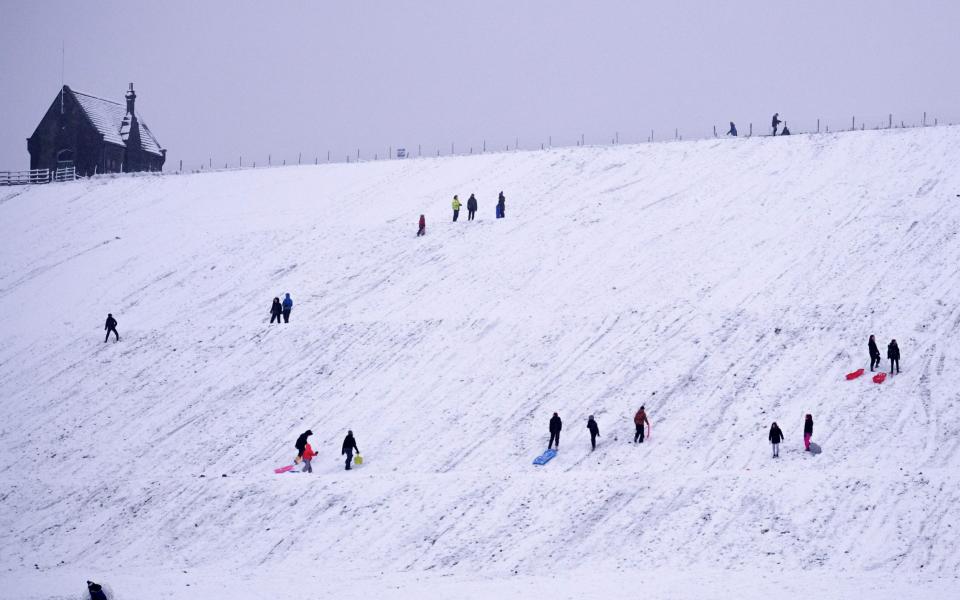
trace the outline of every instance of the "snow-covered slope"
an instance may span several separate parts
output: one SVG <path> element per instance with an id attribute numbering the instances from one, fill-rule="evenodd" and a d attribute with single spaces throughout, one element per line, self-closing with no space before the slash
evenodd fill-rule
<path id="1" fill-rule="evenodd" d="M 252 597 L 255 589 L 289 597 L 360 593 L 362 597 L 526 597 L 554 585 L 552 596 L 636 597 L 638 585 L 663 598 L 823 589 L 819 596 L 952 589 L 960 566 L 960 393 L 956 379 L 960 358 L 960 204 L 960 127 L 672 143 L 158 177 L 126 177 L 0 191 L 0 571 L 0 597 L 74 597 L 86 578 L 105 579 L 120 598 L 195 597 Z M 842 376 L 867 364 L 866 338 L 900 341 L 903 372 L 881 385 Z M 273 475 L 273 468 L 289 462 L 297 434 L 313 429 L 314 475 Z M 547 442 L 547 421 L 554 410 L 564 418 L 560 456 L 544 468 L 529 464 Z M 347 428 L 353 429 L 367 464 L 345 474 L 338 449 Z M 267 325 L 270 300 L 287 291 L 296 302 L 290 325 Z M 450 198 L 479 196 L 478 220 L 450 223 Z M 632 414 L 644 403 L 653 422 L 651 444 L 632 445 Z M 814 414 L 819 456 L 802 453 L 802 415 Z M 779 461 L 770 459 L 766 430 L 776 419 L 787 437 Z M 121 343 L 102 343 L 107 311 L 118 317 Z M 600 424 L 600 446 L 591 454 L 584 421 L 592 413 Z M 492 218 L 499 190 L 507 194 L 506 220 Z M 427 237 L 414 237 L 420 213 L 427 215 Z"/>

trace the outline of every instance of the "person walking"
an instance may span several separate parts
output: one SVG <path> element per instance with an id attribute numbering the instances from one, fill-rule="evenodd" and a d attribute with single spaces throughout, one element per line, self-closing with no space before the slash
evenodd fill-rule
<path id="1" fill-rule="evenodd" d="M 311 461 L 316 455 L 309 443 L 306 443 L 303 451 L 302 458 L 304 465 L 302 472 L 312 473 Z"/>
<path id="2" fill-rule="evenodd" d="M 636 428 L 634 443 L 643 443 L 645 435 L 644 424 L 646 424 L 649 428 L 649 421 L 645 411 L 645 407 L 642 405 L 635 415 L 634 420 Z"/>
<path id="3" fill-rule="evenodd" d="M 460 208 L 462 206 L 459 200 L 457 195 L 455 195 L 452 202 L 453 216 L 453 222 L 456 222 L 458 218 Z"/>
<path id="4" fill-rule="evenodd" d="M 734 122 L 730 122 L 730 126 L 728 132 L 725 134 L 733 137 L 737 137 L 738 135 L 737 129 Z"/>
<path id="5" fill-rule="evenodd" d="M 475 213 L 477 212 L 478 205 L 477 200 L 472 193 L 469 198 L 467 203 L 468 215 L 468 220 L 472 221 L 475 217 Z"/>
<path id="6" fill-rule="evenodd" d="M 777 135 L 777 129 L 779 125 L 782 121 L 778 118 L 778 113 L 775 113 L 772 118 L 771 122 L 773 130 L 772 135 L 775 136 Z"/>
<path id="7" fill-rule="evenodd" d="M 284 323 L 288 323 L 290 314 L 293 306 L 293 302 L 291 298 L 289 293 L 285 293 L 285 297 L 282 303 L 282 312 Z"/>
<path id="8" fill-rule="evenodd" d="M 503 191 L 500 191 L 498 198 L 498 202 L 496 206 L 496 218 L 505 218 L 505 197 Z"/>
<path id="9" fill-rule="evenodd" d="M 549 422 L 550 440 L 548 444 L 548 450 L 555 445 L 557 450 L 559 447 L 559 439 L 562 428 L 562 420 L 555 411 Z"/>
<path id="10" fill-rule="evenodd" d="M 590 433 L 592 451 L 596 450 L 596 439 L 599 435 L 599 429 L 597 424 L 594 418 L 594 415 L 590 415 L 587 424 L 587 428 Z"/>
<path id="11" fill-rule="evenodd" d="M 271 318 L 270 324 L 274 323 L 275 320 L 278 325 L 281 322 L 282 306 L 280 301 L 278 297 L 274 297 L 272 305 L 270 310 Z"/>
<path id="12" fill-rule="evenodd" d="M 779 457 L 779 445 L 784 437 L 782 432 L 776 422 L 773 422 L 769 431 L 768 439 L 772 445 L 773 454 L 773 458 Z"/>
<path id="13" fill-rule="evenodd" d="M 805 418 L 804 427 L 804 436 L 803 438 L 806 452 L 810 450 L 810 440 L 812 436 L 813 430 L 813 420 L 811 414 L 806 414 Z"/>
<path id="14" fill-rule="evenodd" d="M 424 236 L 425 234 L 425 225 L 426 227 L 425 219 L 425 215 L 421 214 L 419 219 L 417 237 Z"/>
<path id="15" fill-rule="evenodd" d="M 294 462 L 299 463 L 303 458 L 306 447 L 308 443 L 307 438 L 314 433 L 308 429 L 300 435 L 297 439 L 295 443 L 295 447 L 298 452 Z"/>
<path id="16" fill-rule="evenodd" d="M 104 343 L 107 343 L 108 339 L 111 332 L 115 335 L 115 341 L 119 343 L 119 335 L 116 328 L 117 324 L 117 320 L 113 318 L 112 313 L 108 313 L 108 316 L 105 322 L 105 326 L 106 334 L 105 338 Z"/>
<path id="17" fill-rule="evenodd" d="M 894 367 L 896 367 L 896 372 L 900 374 L 900 351 L 897 343 L 895 339 L 892 339 L 887 348 L 887 356 L 890 361 L 890 374 L 894 374 Z"/>
<path id="18" fill-rule="evenodd" d="M 356 445 L 352 430 L 349 430 L 342 444 L 342 455 L 346 455 L 345 470 L 350 470 L 354 452 L 360 455 L 360 452 Z"/>
<path id="19" fill-rule="evenodd" d="M 879 367 L 881 359 L 881 354 L 876 344 L 874 335 L 870 335 L 868 342 L 868 350 L 870 358 L 870 371 L 873 372 L 875 368 Z"/>

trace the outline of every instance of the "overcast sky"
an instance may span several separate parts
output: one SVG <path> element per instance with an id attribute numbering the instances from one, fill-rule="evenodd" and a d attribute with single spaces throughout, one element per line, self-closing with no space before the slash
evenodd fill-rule
<path id="1" fill-rule="evenodd" d="M 216 164 L 273 160 L 325 160 L 328 149 L 338 161 L 359 150 L 365 159 L 400 146 L 426 153 L 457 151 L 513 145 L 517 136 L 522 147 L 572 143 L 583 133 L 588 143 L 607 143 L 618 131 L 622 142 L 644 141 L 653 128 L 656 137 L 702 136 L 735 120 L 743 134 L 751 123 L 765 133 L 775 110 L 795 129 L 815 128 L 817 117 L 834 127 L 849 127 L 851 115 L 880 123 L 892 112 L 896 121 L 918 122 L 926 110 L 932 118 L 960 123 L 960 80 L 958 76 L 960 1 L 790 1 L 534 1 L 510 0 L 245 2 L 208 0 L 147 2 L 0 0 L 0 170 L 29 167 L 26 141 L 57 94 L 61 79 L 61 42 L 66 46 L 65 82 L 74 89 L 121 102 L 128 82 L 136 83 L 138 111 L 168 151 L 167 170 L 197 165 L 211 156 Z"/>

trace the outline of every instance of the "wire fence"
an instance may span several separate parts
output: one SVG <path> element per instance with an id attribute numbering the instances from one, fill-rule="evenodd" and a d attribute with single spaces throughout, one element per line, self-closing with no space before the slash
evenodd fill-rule
<path id="1" fill-rule="evenodd" d="M 256 157 L 239 156 L 228 160 L 209 158 L 203 162 L 178 161 L 174 169 L 167 170 L 165 174 L 216 172 L 297 165 L 344 164 L 385 160 L 401 160 L 418 158 L 460 156 L 518 151 L 530 151 L 569 147 L 651 143 L 731 137 L 730 122 L 707 127 L 683 128 L 624 132 L 614 131 L 607 134 L 569 134 L 557 136 L 549 135 L 541 140 L 527 140 L 516 136 L 511 140 L 496 140 L 481 139 L 466 143 L 451 142 L 443 145 L 390 146 L 366 151 L 360 147 L 350 150 L 327 150 L 321 153 L 298 153 L 293 158 L 270 153 Z M 781 135 L 786 127 L 791 135 L 832 134 L 853 131 L 926 127 L 955 124 L 953 120 L 923 112 L 918 114 L 896 115 L 892 113 L 792 119 L 781 114 L 777 135 Z M 736 123 L 736 137 L 745 138 L 773 135 L 772 119 L 764 122 Z"/>

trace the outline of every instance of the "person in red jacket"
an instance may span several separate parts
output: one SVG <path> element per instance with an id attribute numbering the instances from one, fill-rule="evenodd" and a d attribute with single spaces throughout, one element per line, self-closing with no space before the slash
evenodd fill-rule
<path id="1" fill-rule="evenodd" d="M 420 236 L 424 236 L 425 234 L 425 218 L 423 214 L 421 214 L 419 220 L 419 228 L 417 234 L 418 238 Z"/>
<path id="2" fill-rule="evenodd" d="M 635 415 L 634 419 L 636 430 L 634 442 L 637 443 L 644 443 L 644 423 L 649 427 L 649 421 L 645 412 L 645 407 L 642 405 Z"/>
<path id="3" fill-rule="evenodd" d="M 304 463 L 304 467 L 302 472 L 312 473 L 311 461 L 316 455 L 309 443 L 306 443 L 303 453 L 302 458 Z"/>

